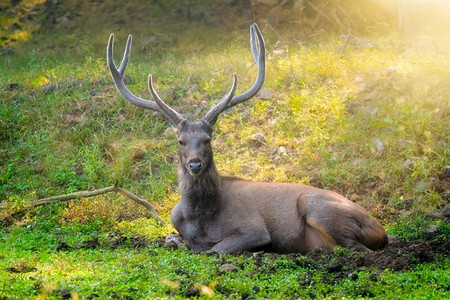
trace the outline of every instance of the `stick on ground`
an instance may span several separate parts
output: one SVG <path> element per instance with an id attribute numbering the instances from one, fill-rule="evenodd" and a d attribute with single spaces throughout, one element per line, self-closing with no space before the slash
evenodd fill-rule
<path id="1" fill-rule="evenodd" d="M 14 212 L 0 220 L 0 224 L 5 223 L 9 224 L 16 218 L 24 214 L 31 209 L 40 206 L 53 203 L 59 202 L 63 202 L 75 199 L 79 199 L 89 197 L 91 197 L 110 192 L 118 192 L 135 202 L 145 207 L 150 213 L 150 215 L 162 225 L 166 225 L 166 222 L 161 219 L 157 214 L 155 208 L 147 201 L 116 185 L 108 187 L 94 190 L 90 191 L 83 191 L 41 199 L 33 202 L 29 205 L 25 207 Z"/>

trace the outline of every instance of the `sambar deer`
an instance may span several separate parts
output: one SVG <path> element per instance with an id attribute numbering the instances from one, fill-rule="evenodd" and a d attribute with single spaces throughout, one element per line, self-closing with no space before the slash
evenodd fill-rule
<path id="1" fill-rule="evenodd" d="M 179 185 L 182 197 L 172 211 L 171 218 L 173 224 L 189 248 L 195 251 L 230 253 L 261 249 L 281 253 L 305 253 L 315 249 L 330 250 L 337 245 L 355 250 L 366 251 L 379 249 L 387 245 L 388 241 L 385 230 L 375 218 L 359 205 L 334 192 L 300 184 L 251 182 L 240 178 L 220 176 L 215 166 L 211 144 L 213 126 L 221 112 L 256 95 L 261 88 L 265 78 L 265 47 L 262 35 L 257 25 L 253 24 L 250 28 L 250 47 L 258 69 L 257 77 L 251 88 L 239 95 L 234 95 L 237 81 L 235 73 L 231 90 L 197 122 L 188 121 L 183 116 L 163 102 L 154 89 L 151 74 L 148 79 L 148 87 L 154 101 L 142 99 L 131 93 L 124 84 L 123 75 L 129 59 L 131 47 L 131 34 L 128 38 L 122 61 L 118 70 L 113 60 L 113 33 L 110 37 L 107 48 L 107 63 L 116 87 L 122 96 L 131 103 L 140 107 L 156 111 L 164 115 L 175 129 L 179 145 Z"/>

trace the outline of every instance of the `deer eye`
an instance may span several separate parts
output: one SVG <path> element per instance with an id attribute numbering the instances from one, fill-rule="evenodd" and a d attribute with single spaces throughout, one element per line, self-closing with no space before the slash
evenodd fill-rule
<path id="1" fill-rule="evenodd" d="M 211 139 L 207 138 L 209 139 L 205 139 L 203 142 L 204 145 L 206 145 L 210 143 L 211 141 Z"/>
<path id="2" fill-rule="evenodd" d="M 185 142 L 181 140 L 178 140 L 179 145 L 181 146 L 185 146 Z"/>

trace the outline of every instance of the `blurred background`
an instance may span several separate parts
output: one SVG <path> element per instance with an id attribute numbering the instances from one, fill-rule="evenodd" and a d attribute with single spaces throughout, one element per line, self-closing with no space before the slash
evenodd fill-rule
<path id="1" fill-rule="evenodd" d="M 86 0 L 82 1 L 52 0 L 0 0 L 0 54 L 12 54 L 16 44 L 43 38 L 43 36 L 60 34 L 83 35 L 86 40 L 94 35 L 120 31 L 146 34 L 143 46 L 172 42 L 176 39 L 170 32 L 175 33 L 191 31 L 186 24 L 204 24 L 210 27 L 247 28 L 250 22 L 270 25 L 276 33 L 288 38 L 305 40 L 314 36 L 339 32 L 347 35 L 350 29 L 353 34 L 364 35 L 397 32 L 403 36 L 415 36 L 419 34 L 448 34 L 450 27 L 450 1 L 442 0 L 361 0 L 357 1 L 347 0 L 190 0 L 186 1 L 164 0 L 131 0 L 127 1 L 109 0 Z M 153 32 L 162 23 L 167 29 L 167 33 Z M 70 40 L 64 42 L 70 45 Z"/>

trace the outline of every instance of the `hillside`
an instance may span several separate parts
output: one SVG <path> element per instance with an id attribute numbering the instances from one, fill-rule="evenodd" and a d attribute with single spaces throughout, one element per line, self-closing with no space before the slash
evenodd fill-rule
<path id="1" fill-rule="evenodd" d="M 128 86 L 133 93 L 149 100 L 146 77 L 152 73 L 160 96 L 188 118 L 199 118 L 230 88 L 233 72 L 238 73 L 238 92 L 246 91 L 257 74 L 248 43 L 249 16 L 236 1 L 149 1 L 129 0 L 53 1 L 24 0 L 2 3 L 0 73 L 0 298 L 124 298 L 134 299 L 174 297 L 259 298 L 402 297 L 423 298 L 448 296 L 450 272 L 448 250 L 449 232 L 448 207 L 450 193 L 450 37 L 438 33 L 404 34 L 382 24 L 347 35 L 347 31 L 318 26 L 312 31 L 299 28 L 298 23 L 273 24 L 266 19 L 257 20 L 267 44 L 267 75 L 263 94 L 222 114 L 217 122 L 213 144 L 216 163 L 221 173 L 256 181 L 303 183 L 334 191 L 361 205 L 383 224 L 391 237 L 391 247 L 369 254 L 351 252 L 340 248 L 330 253 L 313 253 L 309 255 L 278 255 L 269 253 L 211 256 L 164 245 L 161 238 L 173 231 L 169 213 L 179 198 L 177 174 L 177 141 L 167 121 L 156 113 L 132 106 L 117 93 L 106 65 L 106 43 L 111 32 L 115 34 L 114 56 L 118 64 L 128 35 L 133 34 L 131 58 L 126 73 Z M 11 214 L 41 198 L 108 187 L 116 183 L 154 205 L 158 214 L 169 225 L 159 226 L 144 208 L 116 193 L 43 206 L 12 218 Z"/>

